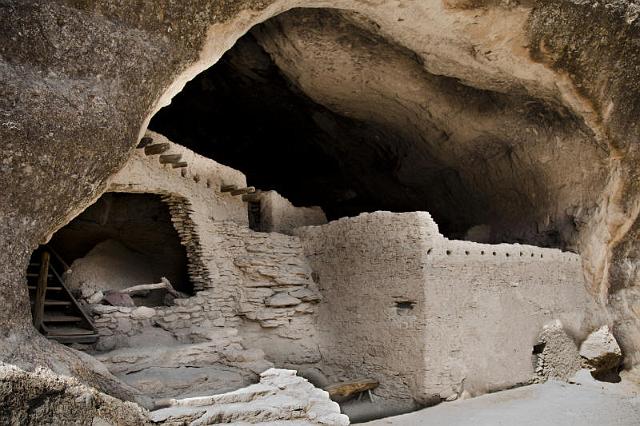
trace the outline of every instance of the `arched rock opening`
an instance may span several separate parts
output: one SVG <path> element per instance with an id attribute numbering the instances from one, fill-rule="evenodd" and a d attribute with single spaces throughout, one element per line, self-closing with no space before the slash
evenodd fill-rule
<path id="1" fill-rule="evenodd" d="M 54 234 L 48 245 L 71 267 L 66 282 L 71 290 L 80 292 L 119 290 L 136 285 L 156 283 L 163 277 L 167 278 L 176 290 L 189 294 L 193 294 L 193 288 L 188 275 L 188 261 L 185 249 L 181 244 L 180 238 L 173 225 L 170 210 L 157 194 L 106 193 L 81 214 Z M 162 302 L 150 300 L 148 303 L 156 304 Z"/>
<path id="2" fill-rule="evenodd" d="M 375 34 L 376 24 L 352 12 L 321 9 L 294 9 L 259 25 L 237 42 L 216 65 L 199 75 L 154 118 L 149 127 L 209 157 L 247 173 L 249 183 L 259 188 L 276 189 L 297 205 L 321 205 L 330 219 L 376 210 L 431 212 L 446 236 L 488 242 L 523 242 L 537 245 L 576 249 L 577 232 L 594 206 L 593 192 L 574 191 L 576 185 L 590 181 L 585 187 L 600 188 L 606 153 L 583 120 L 557 101 L 533 96 L 523 87 L 507 90 L 487 90 L 476 83 L 427 72 L 431 66 L 413 52 Z"/>

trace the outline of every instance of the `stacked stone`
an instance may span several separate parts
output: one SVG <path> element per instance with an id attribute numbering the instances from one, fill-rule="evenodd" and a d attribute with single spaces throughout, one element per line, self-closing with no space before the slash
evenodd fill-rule
<path id="1" fill-rule="evenodd" d="M 188 274 L 195 291 L 199 291 L 204 289 L 206 285 L 211 279 L 207 268 L 202 258 L 203 253 L 197 229 L 195 224 L 191 218 L 191 213 L 193 213 L 190 202 L 185 198 L 173 195 L 166 195 L 161 198 L 168 206 L 171 216 L 171 220 L 180 237 L 181 243 L 186 248 L 188 263 Z"/>
<path id="2" fill-rule="evenodd" d="M 240 231 L 243 244 L 243 254 L 234 257 L 234 265 L 243 272 L 242 286 L 240 296 L 239 313 L 248 319 L 258 321 L 263 328 L 279 328 L 278 334 L 284 337 L 296 339 L 305 334 L 297 331 L 304 329 L 308 333 L 307 321 L 302 320 L 302 317 L 310 317 L 315 311 L 314 305 L 321 297 L 317 288 L 311 277 L 312 271 L 304 255 L 299 238 L 278 233 L 259 233 L 244 229 Z"/>
<path id="3" fill-rule="evenodd" d="M 128 338 L 139 334 L 152 327 L 157 326 L 172 333 L 178 340 L 189 340 L 188 335 L 193 326 L 214 327 L 222 327 L 227 325 L 219 310 L 212 304 L 206 291 L 196 296 L 184 299 L 175 299 L 175 306 L 143 307 L 123 307 L 100 305 L 92 305 L 91 310 L 94 316 L 93 321 L 100 336 L 98 350 L 110 350 L 115 348 L 128 346 Z"/>

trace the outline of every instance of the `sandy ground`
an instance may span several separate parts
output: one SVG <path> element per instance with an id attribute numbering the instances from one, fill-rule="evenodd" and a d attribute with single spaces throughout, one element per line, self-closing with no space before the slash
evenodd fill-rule
<path id="1" fill-rule="evenodd" d="M 624 382 L 617 384 L 596 382 L 585 372 L 580 372 L 576 379 L 576 384 L 551 381 L 543 384 L 528 386 L 486 395 L 471 399 L 447 403 L 407 414 L 364 423 L 371 426 L 396 425 L 458 425 L 462 426 L 529 425 L 578 425 L 582 426 L 589 425 L 599 426 L 610 425 L 640 425 L 640 390 L 637 386 Z"/>

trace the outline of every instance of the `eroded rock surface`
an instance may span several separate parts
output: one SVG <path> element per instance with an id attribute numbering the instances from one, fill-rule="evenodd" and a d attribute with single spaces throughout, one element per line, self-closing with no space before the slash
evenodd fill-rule
<path id="1" fill-rule="evenodd" d="M 148 425 L 148 413 L 137 404 L 122 401 L 86 386 L 76 379 L 58 375 L 47 369 L 38 369 L 33 372 L 27 372 L 12 365 L 0 364 L 0 418 L 3 424 L 28 425 L 54 424 L 83 425 L 115 425 L 119 424 L 134 425 Z"/>

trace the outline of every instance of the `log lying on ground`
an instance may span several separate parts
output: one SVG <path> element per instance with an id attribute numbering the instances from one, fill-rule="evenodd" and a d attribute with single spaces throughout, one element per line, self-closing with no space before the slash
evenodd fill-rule
<path id="1" fill-rule="evenodd" d="M 166 289 L 168 293 L 177 298 L 182 298 L 186 296 L 184 295 L 174 289 L 169 280 L 162 276 L 160 283 L 146 284 L 136 285 L 119 291 L 119 293 L 122 293 L 131 295 L 152 290 Z"/>

